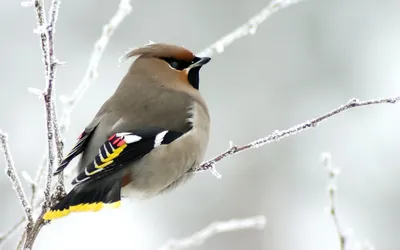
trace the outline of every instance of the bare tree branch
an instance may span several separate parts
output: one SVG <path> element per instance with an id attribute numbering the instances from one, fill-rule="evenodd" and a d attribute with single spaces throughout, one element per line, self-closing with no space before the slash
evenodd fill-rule
<path id="1" fill-rule="evenodd" d="M 56 73 L 56 69 L 59 64 L 55 57 L 54 52 L 54 41 L 53 37 L 55 32 L 55 26 L 58 15 L 60 0 L 53 0 L 49 13 L 50 20 L 47 29 L 48 34 L 49 60 L 49 68 L 48 73 L 50 79 L 54 79 Z M 56 110 L 55 93 L 55 88 L 53 85 L 53 92 L 51 98 L 51 112 L 52 124 L 54 131 L 54 140 L 56 147 L 58 167 L 60 165 L 63 159 L 63 149 L 64 145 L 59 127 L 57 114 Z M 58 178 L 55 196 L 58 197 L 65 194 L 64 177 L 63 173 L 59 173 Z"/>
<path id="2" fill-rule="evenodd" d="M 36 16 L 38 23 L 38 31 L 40 32 L 42 53 L 43 60 L 45 67 L 46 88 L 44 92 L 45 110 L 47 132 L 48 148 L 48 156 L 49 158 L 46 179 L 45 198 L 44 208 L 50 206 L 50 199 L 52 179 L 52 175 L 54 168 L 54 162 L 55 158 L 54 153 L 54 146 L 53 115 L 52 110 L 54 106 L 53 99 L 53 95 L 52 91 L 55 78 L 55 71 L 57 64 L 55 60 L 54 52 L 53 37 L 59 4 L 59 0 L 53 0 L 51 6 L 50 23 L 47 23 L 43 1 L 44 0 L 35 0 L 35 6 Z"/>
<path id="3" fill-rule="evenodd" d="M 45 202 L 42 207 L 41 213 L 29 230 L 25 230 L 18 245 L 18 249 L 30 249 L 32 246 L 40 230 L 45 223 L 42 217 L 52 201 L 51 193 L 52 185 L 52 176 L 55 157 L 53 139 L 55 140 L 57 152 L 57 158 L 59 165 L 63 158 L 63 144 L 62 135 L 66 130 L 68 123 L 62 123 L 59 127 L 54 99 L 54 83 L 56 68 L 59 64 L 55 58 L 54 53 L 54 43 L 53 38 L 60 1 L 56 0 L 52 1 L 49 13 L 49 24 L 46 20 L 45 11 L 43 0 L 34 0 L 34 4 L 38 23 L 38 27 L 35 31 L 40 34 L 43 59 L 45 67 L 46 85 L 45 91 L 40 93 L 44 98 L 45 104 L 48 147 L 46 155 L 44 156 L 34 180 L 29 177 L 27 181 L 31 185 L 32 191 L 31 204 L 36 205 L 35 199 L 38 191 L 37 189 L 47 164 L 45 191 Z M 118 11 L 112 18 L 108 24 L 103 27 L 103 32 L 101 38 L 96 42 L 88 70 L 83 80 L 69 101 L 68 106 L 64 111 L 68 111 L 63 114 L 64 121 L 69 121 L 71 112 L 75 104 L 81 97 L 86 89 L 95 78 L 98 65 L 102 55 L 111 37 L 115 30 L 122 21 L 131 11 L 130 0 L 121 0 Z M 59 177 L 53 198 L 56 198 L 64 192 L 64 186 L 63 177 Z M 8 238 L 19 228 L 19 224 L 26 220 L 24 218 L 12 228 L 4 235 L 4 239 Z M 0 243 L 4 242 L 1 237 Z M 36 94 L 39 91 L 34 90 Z"/>
<path id="4" fill-rule="evenodd" d="M 259 25 L 269 18 L 272 14 L 276 12 L 292 5 L 298 3 L 305 1 L 306 0 L 273 0 L 265 7 L 259 12 L 252 17 L 245 23 L 226 35 L 206 48 L 202 51 L 197 54 L 200 56 L 211 56 L 215 53 L 221 54 L 225 49 L 228 46 L 235 42 L 235 41 L 248 35 L 254 35 Z"/>
<path id="5" fill-rule="evenodd" d="M 10 151 L 6 134 L 0 131 L 0 145 L 3 151 L 6 163 L 6 171 L 5 171 L 7 175 L 11 181 L 13 188 L 15 191 L 24 211 L 25 215 L 25 217 L 28 221 L 27 228 L 30 228 L 33 222 L 32 208 L 28 202 L 27 196 L 26 195 L 22 187 L 22 185 L 17 173 L 12 157 Z"/>
<path id="6" fill-rule="evenodd" d="M 181 239 L 172 239 L 167 242 L 162 246 L 157 249 L 160 250 L 164 250 L 185 249 L 197 246 L 202 244 L 208 239 L 218 234 L 226 232 L 236 231 L 248 229 L 265 229 L 266 220 L 265 216 L 257 216 L 241 219 L 235 219 L 227 221 L 219 222 L 217 221 L 212 223 L 205 228 L 195 233 L 188 237 Z"/>
<path id="7" fill-rule="evenodd" d="M 124 20 L 126 16 L 130 14 L 132 10 L 131 1 L 129 0 L 121 0 L 117 11 L 107 24 L 103 26 L 102 33 L 100 37 L 96 42 L 94 46 L 87 70 L 81 82 L 74 91 L 70 97 L 62 96 L 61 101 L 65 104 L 60 122 L 61 123 L 60 128 L 62 134 L 65 133 L 68 128 L 70 121 L 72 112 L 76 105 L 82 97 L 91 84 L 95 81 L 98 76 L 97 69 L 100 61 L 107 45 L 110 39 L 119 25 Z"/>
<path id="8" fill-rule="evenodd" d="M 215 172 L 215 167 L 216 163 L 232 155 L 254 148 L 265 146 L 267 144 L 278 141 L 286 137 L 291 136 L 304 131 L 310 128 L 314 128 L 318 126 L 321 122 L 326 120 L 331 117 L 349 109 L 366 106 L 378 104 L 393 104 L 400 101 L 400 95 L 392 98 L 385 98 L 376 100 L 360 101 L 354 98 L 350 100 L 347 104 L 339 106 L 339 107 L 329 112 L 311 120 L 305 122 L 284 130 L 275 130 L 273 133 L 266 137 L 261 138 L 249 143 L 242 146 L 236 146 L 232 145 L 228 150 L 217 156 L 213 158 L 190 170 L 191 172 L 195 171 L 214 170 Z"/>

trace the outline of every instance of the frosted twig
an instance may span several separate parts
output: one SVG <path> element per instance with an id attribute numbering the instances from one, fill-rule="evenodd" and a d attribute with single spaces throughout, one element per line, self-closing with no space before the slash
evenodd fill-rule
<path id="1" fill-rule="evenodd" d="M 340 245 L 340 250 L 373 250 L 373 246 L 368 242 L 361 243 L 360 241 L 356 240 L 352 237 L 352 229 L 343 229 L 340 225 L 339 216 L 338 218 L 337 209 L 336 199 L 337 193 L 337 177 L 340 173 L 340 169 L 334 166 L 332 162 L 332 157 L 330 153 L 325 152 L 321 154 L 321 158 L 322 164 L 328 172 L 329 180 L 328 190 L 329 200 L 329 205 L 328 210 L 330 214 L 334 224 L 336 232 L 338 236 Z"/>
<path id="2" fill-rule="evenodd" d="M 225 48 L 235 42 L 235 41 L 248 35 L 254 35 L 259 25 L 263 23 L 267 19 L 274 13 L 280 10 L 305 0 L 276 0 L 272 1 L 258 13 L 252 17 L 245 23 L 235 29 L 197 54 L 202 57 L 205 56 L 212 56 L 215 52 L 219 54 L 224 53 Z"/>
<path id="3" fill-rule="evenodd" d="M 59 64 L 55 57 L 54 52 L 54 43 L 53 38 L 55 31 L 55 25 L 57 20 L 60 0 L 53 0 L 51 7 L 49 11 L 49 23 L 47 29 L 48 34 L 49 58 L 49 78 L 53 80 L 56 73 L 56 69 Z M 55 89 L 53 85 L 53 90 L 51 104 L 51 112 L 52 124 L 54 131 L 54 140 L 56 148 L 57 155 L 58 165 L 60 165 L 63 158 L 63 149 L 64 145 L 59 127 L 57 114 L 56 109 L 56 103 L 54 99 L 55 93 Z M 64 178 L 63 173 L 58 174 L 58 179 L 56 189 L 56 196 L 57 198 L 64 195 L 65 191 L 64 182 Z"/>
<path id="4" fill-rule="evenodd" d="M 26 195 L 22 187 L 22 185 L 17 173 L 15 167 L 10 151 L 8 144 L 7 135 L 0 131 L 0 145 L 3 151 L 5 159 L 6 165 L 6 171 L 5 171 L 7 175 L 11 181 L 13 188 L 15 191 L 18 197 L 24 211 L 25 215 L 25 217 L 28 221 L 27 228 L 31 228 L 33 221 L 32 209 L 29 203 Z"/>
<path id="5" fill-rule="evenodd" d="M 67 106 L 63 111 L 59 129 L 57 129 L 58 122 L 56 117 L 53 116 L 53 125 L 55 129 L 54 135 L 57 145 L 64 145 L 56 141 L 58 137 L 60 142 L 62 142 L 61 137 L 66 131 L 69 124 L 70 116 L 71 113 L 76 104 L 89 86 L 95 79 L 97 68 L 103 53 L 112 35 L 124 18 L 130 13 L 132 8 L 129 0 L 121 0 L 116 14 L 111 19 L 108 24 L 103 27 L 103 31 L 100 39 L 96 42 L 95 47 L 90 60 L 88 69 L 81 83 L 75 91 L 73 95 L 66 100 L 65 96 L 63 99 Z M 43 158 L 35 176 L 34 183 L 41 183 L 42 177 L 48 163 L 49 158 L 47 152 L 43 156 Z M 38 199 L 36 203 L 35 201 L 38 191 L 37 189 L 32 189 L 31 203 L 35 205 L 40 203 L 43 198 Z M 44 13 L 44 7 L 42 1 L 35 0 L 35 8 L 41 9 L 40 13 Z M 44 221 L 39 217 L 38 221 L 35 223 L 36 227 L 31 231 L 39 231 Z M 37 22 L 44 24 L 46 20 L 44 14 L 39 17 Z M 39 93 L 43 96 L 41 92 L 36 89 L 30 88 L 30 92 L 37 94 Z M 47 41 L 47 33 L 41 33 L 41 38 L 44 37 L 41 41 Z M 42 43 L 42 50 L 47 47 L 47 43 Z M 50 13 L 53 13 L 53 17 L 56 17 L 56 13 L 52 12 L 52 8 L 50 8 Z M 47 54 L 46 52 L 44 61 L 46 66 Z M 58 150 L 58 159 L 60 162 L 60 156 L 59 152 L 63 150 Z M 31 238 L 30 241 L 32 245 L 35 238 Z M 23 243 L 25 236 L 21 240 L 21 248 Z M 54 114 L 54 106 L 52 106 L 52 114 Z M 47 76 L 47 65 L 45 75 Z M 58 0 L 56 4 L 60 4 Z M 56 131 L 60 131 L 59 135 Z"/>
<path id="6" fill-rule="evenodd" d="M 55 28 L 60 2 L 59 0 L 52 0 L 49 15 L 49 22 L 47 22 L 44 7 L 43 0 L 35 0 L 34 4 L 38 26 L 38 31 L 40 32 L 42 55 L 45 68 L 46 87 L 43 94 L 45 105 L 45 112 L 47 132 L 48 149 L 48 163 L 46 177 L 46 181 L 44 193 L 44 201 L 41 214 L 43 214 L 51 204 L 51 198 L 52 176 L 54 168 L 55 153 L 54 152 L 54 119 L 56 118 L 54 110 L 55 104 L 53 99 L 55 75 L 58 64 L 54 54 L 54 44 L 53 39 Z M 40 216 L 33 224 L 31 229 L 25 231 L 23 236 L 19 244 L 20 248 L 23 245 L 25 249 L 31 249 L 36 238 L 44 222 Z"/>
<path id="7" fill-rule="evenodd" d="M 338 215 L 337 217 L 336 202 L 336 191 L 337 189 L 336 178 L 340 172 L 340 170 L 339 169 L 334 167 L 332 163 L 332 161 L 330 153 L 323 153 L 321 157 L 322 162 L 323 166 L 327 169 L 329 176 L 329 184 L 328 188 L 329 196 L 329 212 L 331 216 L 335 226 L 336 231 L 338 235 L 340 243 L 340 250 L 346 250 L 347 242 L 347 236 L 343 231 L 340 225 Z"/>
<path id="8" fill-rule="evenodd" d="M 47 155 L 43 155 L 43 157 L 40 165 L 39 166 L 37 171 L 36 172 L 34 180 L 34 183 L 36 183 L 39 185 L 41 184 L 45 169 L 46 169 L 47 163 L 48 158 Z M 38 190 L 32 187 L 31 204 L 34 204 L 36 199 L 37 192 Z M 35 207 L 34 208 L 35 210 Z"/>
<path id="9" fill-rule="evenodd" d="M 25 171 L 22 171 L 21 174 L 24 179 L 25 179 L 26 183 L 30 185 L 31 187 L 32 185 L 32 189 L 33 189 L 38 187 L 38 183 L 35 183 L 31 176 Z"/>
<path id="10" fill-rule="evenodd" d="M 14 234 L 20 229 L 23 224 L 25 220 L 25 218 L 23 218 L 5 233 L 0 233 L 0 249 L 4 248 L 3 247 Z"/>
<path id="11" fill-rule="evenodd" d="M 58 150 L 58 161 L 59 165 L 63 159 L 63 145 L 62 136 L 66 131 L 70 122 L 72 110 L 88 88 L 98 75 L 97 70 L 100 60 L 107 45 L 111 37 L 118 26 L 131 11 L 132 7 L 129 0 L 121 0 L 117 11 L 106 25 L 104 25 L 100 39 L 95 43 L 93 52 L 89 61 L 89 65 L 84 77 L 81 82 L 75 90 L 71 97 L 62 96 L 61 99 L 65 104 L 63 110 L 59 124 L 55 115 L 53 126 L 54 126 L 56 143 Z M 62 171 L 58 176 L 58 182 L 57 191 L 64 194 L 64 174 Z"/>
<path id="12" fill-rule="evenodd" d="M 322 121 L 326 120 L 331 117 L 349 109 L 359 107 L 378 104 L 392 104 L 396 103 L 400 101 L 400 95 L 392 98 L 385 98 L 376 100 L 360 101 L 354 98 L 350 100 L 347 104 L 341 106 L 331 111 L 316 118 L 294 126 L 290 128 L 283 130 L 275 130 L 273 133 L 266 137 L 258 139 L 242 146 L 231 146 L 228 150 L 217 156 L 191 169 L 190 172 L 196 171 L 200 171 L 209 170 L 215 167 L 216 163 L 232 155 L 254 148 L 265 146 L 267 144 L 278 141 L 284 138 L 304 131 L 310 128 L 314 128 L 318 126 Z"/>
<path id="13" fill-rule="evenodd" d="M 42 53 L 42 59 L 45 66 L 45 76 L 47 79 L 48 71 L 48 55 L 47 51 L 48 51 L 47 37 L 47 33 L 45 29 L 43 28 L 46 23 L 47 23 L 46 19 L 44 6 L 43 1 L 44 0 L 34 0 L 34 4 L 36 13 L 37 23 L 38 23 L 37 30 L 39 31 L 41 39 L 40 38 L 41 43 Z"/>
<path id="14" fill-rule="evenodd" d="M 34 5 L 34 0 L 29 0 L 27 1 L 22 1 L 21 4 L 22 7 L 30 7 Z"/>
<path id="15" fill-rule="evenodd" d="M 157 249 L 161 250 L 185 249 L 203 244 L 206 240 L 217 234 L 227 232 L 243 230 L 248 229 L 264 229 L 266 222 L 265 216 L 256 216 L 242 219 L 235 219 L 227 221 L 218 222 L 218 221 L 211 223 L 210 225 L 203 229 L 186 238 L 180 239 L 172 239 Z"/>
<path id="16" fill-rule="evenodd" d="M 39 98 L 40 99 L 42 99 L 44 94 L 43 91 L 43 90 L 35 88 L 29 87 L 28 90 L 31 94 L 33 94 Z"/>
<path id="17" fill-rule="evenodd" d="M 49 159 L 46 178 L 45 195 L 45 200 L 44 207 L 48 207 L 50 204 L 50 196 L 52 179 L 52 175 L 54 167 L 54 142 L 53 119 L 52 112 L 53 92 L 52 94 L 54 80 L 56 63 L 55 62 L 53 40 L 53 32 L 55 27 L 54 23 L 47 23 L 43 1 L 44 0 L 35 0 L 35 6 L 36 16 L 38 23 L 38 27 L 46 27 L 46 29 L 40 29 L 42 55 L 45 68 L 46 87 L 44 92 L 45 108 L 45 112 L 47 132 L 48 147 L 47 151 Z M 55 23 L 59 5 L 59 0 L 53 0 L 51 9 L 54 14 L 49 18 Z"/>
<path id="18" fill-rule="evenodd" d="M 61 97 L 61 101 L 65 104 L 60 121 L 60 129 L 62 134 L 66 131 L 69 125 L 71 113 L 75 106 L 92 83 L 94 82 L 98 75 L 97 70 L 100 60 L 110 39 L 117 28 L 124 19 L 132 10 L 131 1 L 129 0 L 121 0 L 117 11 L 107 24 L 103 26 L 102 33 L 100 37 L 96 42 L 93 49 L 91 57 L 89 60 L 89 65 L 83 78 L 81 82 L 74 91 L 72 95 L 68 97 L 64 96 Z"/>

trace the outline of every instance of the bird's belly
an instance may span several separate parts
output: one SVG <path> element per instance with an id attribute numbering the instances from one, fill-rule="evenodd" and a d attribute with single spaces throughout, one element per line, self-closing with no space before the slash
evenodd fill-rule
<path id="1" fill-rule="evenodd" d="M 192 175 L 190 174 L 186 174 L 190 168 L 199 163 L 199 154 L 193 153 L 199 150 L 182 150 L 180 147 L 185 144 L 179 144 L 174 142 L 168 145 L 163 145 L 154 149 L 147 155 L 140 160 L 134 163 L 129 167 L 130 171 L 130 176 L 131 182 L 122 188 L 121 192 L 121 196 L 136 199 L 144 199 L 149 198 L 172 186 L 176 186 Z"/>

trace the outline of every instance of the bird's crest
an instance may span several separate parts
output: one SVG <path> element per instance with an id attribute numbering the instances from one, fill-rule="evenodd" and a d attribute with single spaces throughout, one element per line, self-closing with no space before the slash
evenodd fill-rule
<path id="1" fill-rule="evenodd" d="M 195 57 L 194 53 L 187 49 L 181 46 L 174 45 L 163 43 L 150 43 L 140 47 L 136 48 L 129 51 L 124 55 L 120 59 L 120 63 L 132 57 L 139 56 L 146 57 L 167 58 L 171 57 L 179 60 L 190 61 Z"/>

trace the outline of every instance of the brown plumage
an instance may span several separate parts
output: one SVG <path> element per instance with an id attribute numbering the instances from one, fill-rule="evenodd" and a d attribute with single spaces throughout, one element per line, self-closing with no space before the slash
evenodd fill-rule
<path id="1" fill-rule="evenodd" d="M 122 60 L 125 60 L 135 56 L 139 56 L 144 57 L 151 58 L 172 57 L 179 60 L 191 61 L 195 57 L 194 53 L 187 49 L 181 46 L 174 45 L 163 43 L 150 43 L 144 46 L 134 49 L 127 53 L 122 57 Z"/>
<path id="2" fill-rule="evenodd" d="M 46 215 L 44 219 L 54 219 L 65 215 L 72 211 L 82 210 L 83 204 L 88 203 L 89 210 L 97 210 L 100 205 L 92 204 L 118 203 L 122 195 L 134 198 L 147 198 L 177 186 L 189 177 L 188 170 L 202 162 L 208 142 L 210 118 L 207 106 L 199 91 L 199 69 L 211 59 L 209 58 L 199 58 L 187 49 L 179 46 L 160 43 L 146 45 L 128 52 L 123 58 L 137 57 L 130 67 L 114 94 L 104 103 L 92 121 L 86 128 L 82 138 L 78 141 L 77 145 L 66 158 L 56 174 L 66 167 L 70 160 L 82 152 L 82 156 L 77 167 L 78 174 L 74 181 L 76 185 L 70 193 Z"/>

